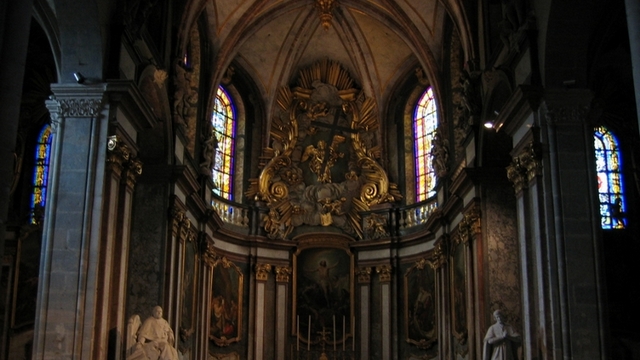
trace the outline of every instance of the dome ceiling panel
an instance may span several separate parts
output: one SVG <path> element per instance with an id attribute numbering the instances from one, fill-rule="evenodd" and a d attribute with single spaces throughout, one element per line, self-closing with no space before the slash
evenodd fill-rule
<path id="1" fill-rule="evenodd" d="M 368 51 L 373 61 L 368 67 L 371 77 L 377 79 L 378 88 L 374 89 L 379 93 L 383 93 L 385 88 L 406 60 L 413 53 L 408 46 L 401 38 L 382 23 L 359 11 L 352 10 L 353 17 L 356 21 L 360 32 L 361 32 L 366 44 L 359 44 L 363 51 Z"/>
<path id="2" fill-rule="evenodd" d="M 285 62 L 290 59 L 292 48 L 291 41 L 296 38 L 307 12 L 299 8 L 281 14 L 254 32 L 242 45 L 237 54 L 242 57 L 245 63 L 251 67 L 255 76 L 259 78 L 265 90 L 269 93 L 273 88 L 277 77 Z"/>

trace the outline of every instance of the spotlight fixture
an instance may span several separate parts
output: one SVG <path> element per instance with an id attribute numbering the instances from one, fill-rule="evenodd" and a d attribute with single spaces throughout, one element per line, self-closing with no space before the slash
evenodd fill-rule
<path id="1" fill-rule="evenodd" d="M 488 121 L 484 123 L 484 127 L 488 129 L 490 129 L 494 128 L 494 123 L 492 121 Z"/>
<path id="2" fill-rule="evenodd" d="M 86 78 L 79 72 L 74 72 L 73 74 L 75 79 L 78 84 L 83 84 L 85 82 Z"/>

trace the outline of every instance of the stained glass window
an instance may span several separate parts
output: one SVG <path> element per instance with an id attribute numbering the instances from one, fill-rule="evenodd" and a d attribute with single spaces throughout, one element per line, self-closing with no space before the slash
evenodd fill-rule
<path id="1" fill-rule="evenodd" d="M 432 88 L 430 86 L 423 94 L 419 100 L 415 109 L 413 125 L 414 127 L 414 147 L 416 179 L 416 201 L 420 202 L 428 199 L 435 195 L 436 176 L 433 164 L 433 142 L 436 131 L 437 123 L 437 110 Z"/>
<path id="2" fill-rule="evenodd" d="M 235 110 L 230 98 L 226 91 L 220 86 L 217 91 L 212 117 L 213 133 L 218 142 L 217 148 L 215 154 L 215 164 L 212 170 L 212 174 L 214 186 L 214 193 L 228 200 L 232 200 L 233 194 L 233 164 L 235 128 Z"/>
<path id="3" fill-rule="evenodd" d="M 48 180 L 48 174 L 50 161 L 51 143 L 53 136 L 50 125 L 46 125 L 42 130 L 39 136 L 35 151 L 35 162 L 33 180 L 33 191 L 31 199 L 31 217 L 30 222 L 33 224 L 38 224 L 42 218 L 45 205 Z"/>
<path id="4" fill-rule="evenodd" d="M 625 199 L 623 191 L 622 161 L 617 138 L 604 126 L 596 127 L 594 138 L 596 165 L 598 190 L 599 194 L 601 223 L 602 229 L 624 229 L 626 225 L 625 213 L 626 209 Z"/>

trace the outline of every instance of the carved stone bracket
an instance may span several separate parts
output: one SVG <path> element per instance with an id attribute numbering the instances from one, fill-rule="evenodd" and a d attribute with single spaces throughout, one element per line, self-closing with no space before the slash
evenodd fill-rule
<path id="1" fill-rule="evenodd" d="M 268 280 L 268 276 L 271 271 L 272 266 L 269 264 L 263 264 L 259 263 L 255 265 L 256 279 L 256 280 L 261 281 L 266 281 Z"/>
<path id="2" fill-rule="evenodd" d="M 435 269 L 439 269 L 447 263 L 449 244 L 448 237 L 445 237 L 438 241 L 435 245 L 431 258 L 432 262 L 427 262 Z"/>
<path id="3" fill-rule="evenodd" d="M 376 272 L 379 276 L 380 283 L 381 282 L 390 282 L 392 278 L 392 266 L 387 264 L 383 264 L 383 265 L 376 266 Z"/>
<path id="4" fill-rule="evenodd" d="M 481 219 L 479 206 L 474 205 L 465 213 L 463 218 L 458 225 L 458 236 L 455 240 L 456 243 L 467 243 L 471 240 L 476 236 L 480 235 L 482 231 L 481 224 Z"/>
<path id="5" fill-rule="evenodd" d="M 370 267 L 361 267 L 354 273 L 357 277 L 359 285 L 360 284 L 367 284 L 371 282 L 371 278 L 372 268 Z"/>
<path id="6" fill-rule="evenodd" d="M 532 141 L 520 155 L 514 157 L 511 164 L 507 168 L 507 176 L 513 184 L 516 193 L 520 193 L 524 189 L 528 188 L 528 183 L 538 176 L 542 174 L 542 156 L 539 144 Z"/>
<path id="7" fill-rule="evenodd" d="M 203 258 L 206 263 L 210 266 L 213 267 L 217 259 L 217 254 L 214 245 L 213 241 L 204 237 L 202 241 L 202 248 Z"/>
<path id="8" fill-rule="evenodd" d="M 281 283 L 288 283 L 290 279 L 290 276 L 293 270 L 289 267 L 285 266 L 279 267 L 281 266 L 276 266 L 275 268 L 276 278 L 276 282 Z"/>
<path id="9" fill-rule="evenodd" d="M 142 163 L 140 160 L 136 159 L 131 150 L 124 142 L 119 139 L 117 135 L 113 135 L 108 138 L 107 145 L 107 164 L 109 169 L 115 172 L 120 176 L 122 173 L 123 169 L 126 169 L 126 173 L 122 180 L 130 189 L 134 187 L 138 177 L 142 174 Z"/>

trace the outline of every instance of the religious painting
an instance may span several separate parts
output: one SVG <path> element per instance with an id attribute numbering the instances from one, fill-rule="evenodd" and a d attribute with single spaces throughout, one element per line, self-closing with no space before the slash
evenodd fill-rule
<path id="1" fill-rule="evenodd" d="M 209 338 L 218 346 L 227 346 L 231 343 L 240 341 L 242 333 L 242 308 L 243 274 L 238 266 L 226 259 L 226 257 L 222 257 L 214 262 L 213 267 L 213 281 L 210 302 Z"/>
<path id="2" fill-rule="evenodd" d="M 353 256 L 347 247 L 307 247 L 298 250 L 294 257 L 294 288 L 293 333 L 303 342 L 315 343 L 320 337 L 319 333 L 326 331 L 331 335 L 326 335 L 330 344 L 342 344 L 352 335 L 353 323 Z"/>
<path id="3" fill-rule="evenodd" d="M 451 293 L 450 297 L 452 302 L 451 306 L 452 312 L 452 329 L 454 335 L 460 343 L 465 343 L 467 334 L 466 292 L 466 272 L 465 251 L 464 243 L 458 241 L 454 241 L 451 251 L 451 266 L 450 264 L 451 274 L 450 278 L 451 280 Z"/>
<path id="4" fill-rule="evenodd" d="M 194 321 L 194 311 L 196 307 L 195 284 L 196 286 L 197 260 L 197 243 L 195 237 L 189 237 L 185 244 L 184 250 L 181 298 L 181 317 L 180 332 L 182 336 L 180 338 L 179 349 L 182 354 L 188 354 L 192 347 L 191 335 L 195 332 Z"/>
<path id="5" fill-rule="evenodd" d="M 411 344 L 415 345 L 422 349 L 429 349 L 437 340 L 437 311 L 436 280 L 434 264 L 428 260 L 423 259 L 407 270 L 404 277 L 405 306 L 405 325 L 406 341 Z"/>

